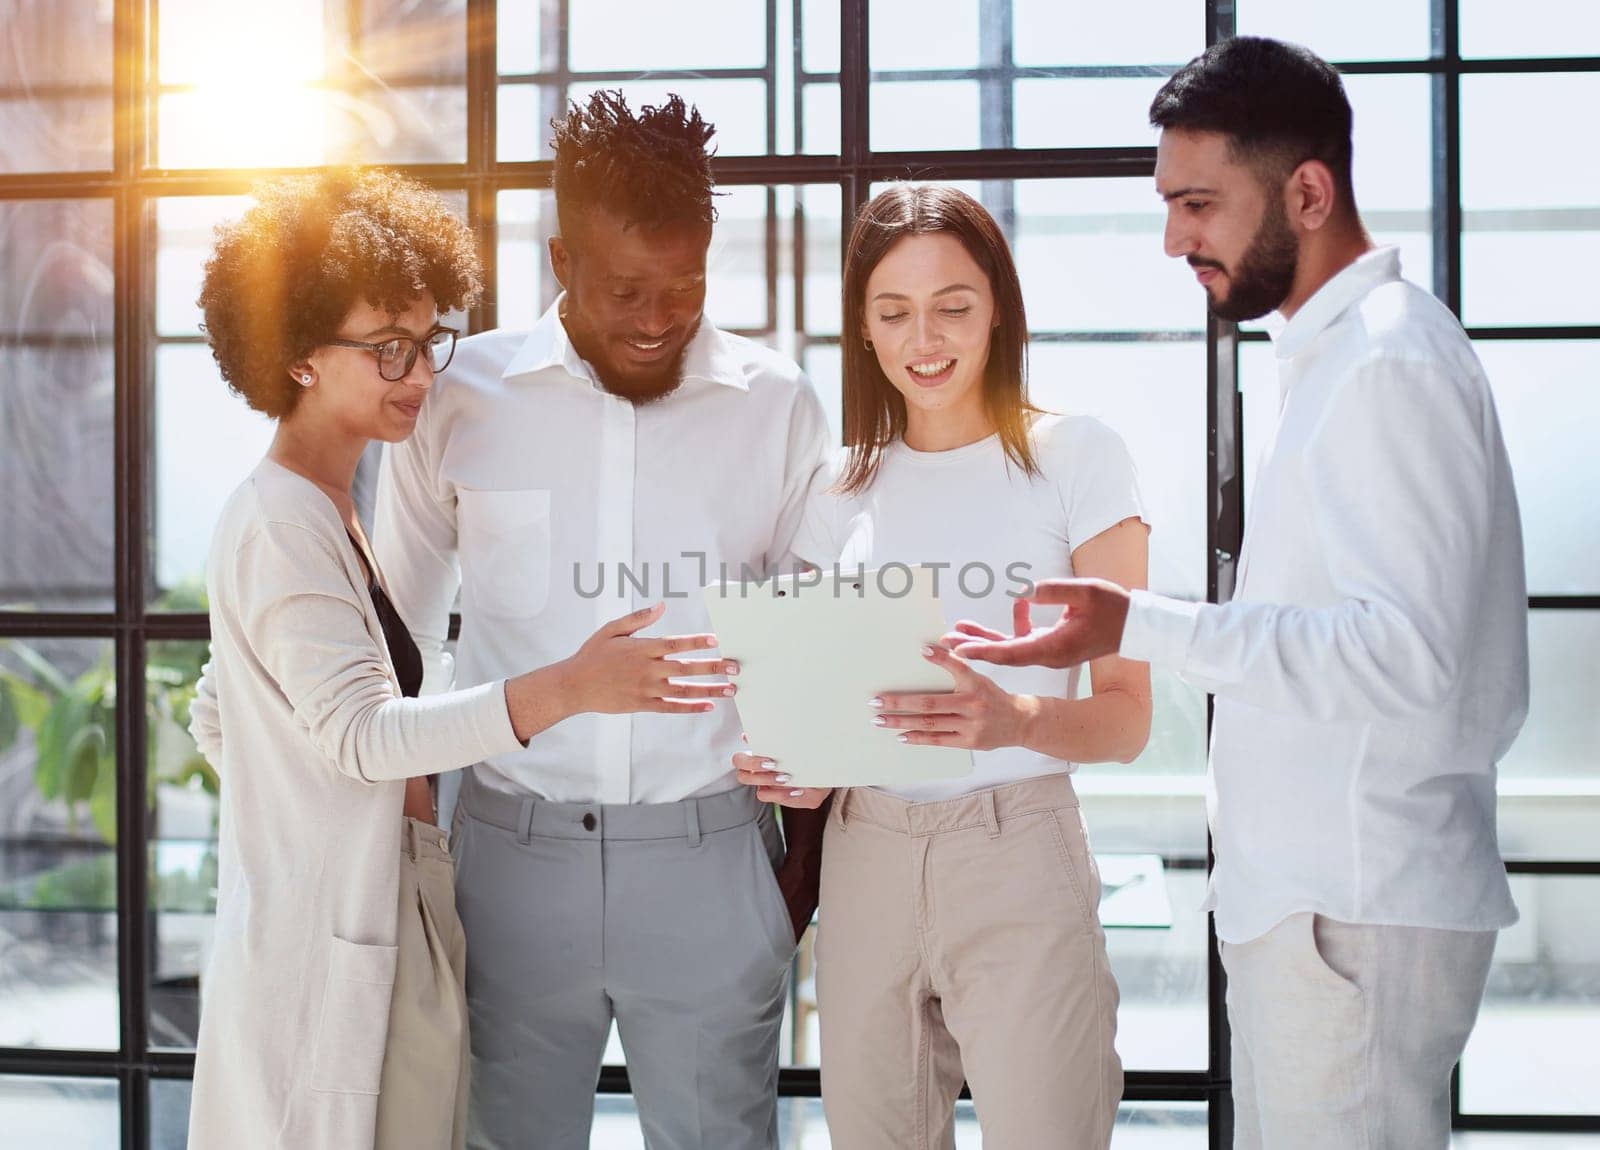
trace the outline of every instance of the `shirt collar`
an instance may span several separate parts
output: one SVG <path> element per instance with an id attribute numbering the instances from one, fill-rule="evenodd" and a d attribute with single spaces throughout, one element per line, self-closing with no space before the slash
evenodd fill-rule
<path id="1" fill-rule="evenodd" d="M 1323 284 L 1290 319 L 1286 320 L 1276 311 L 1266 318 L 1265 326 L 1274 343 L 1276 357 L 1281 360 L 1295 357 L 1351 307 L 1380 285 L 1401 278 L 1399 248 L 1390 246 L 1376 249 L 1362 255 Z"/>
<path id="2" fill-rule="evenodd" d="M 557 366 L 571 377 L 597 389 L 600 385 L 590 366 L 574 348 L 560 316 L 560 308 L 566 296 L 563 292 L 545 312 L 502 373 L 504 379 L 528 375 Z M 682 370 L 683 382 L 700 381 L 748 391 L 745 374 L 722 332 L 703 315 L 700 325 L 687 347 Z"/>

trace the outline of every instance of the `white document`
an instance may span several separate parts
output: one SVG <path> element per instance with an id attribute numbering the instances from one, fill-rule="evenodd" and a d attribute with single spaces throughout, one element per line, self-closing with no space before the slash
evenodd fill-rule
<path id="1" fill-rule="evenodd" d="M 873 726 L 869 699 L 888 691 L 951 692 L 953 678 L 921 656 L 922 647 L 939 639 L 947 629 L 927 570 L 892 564 L 879 571 L 775 577 L 761 583 L 713 583 L 701 592 L 723 656 L 740 663 L 735 700 L 752 752 L 773 758 L 796 786 L 896 785 L 966 775 L 974 768 L 970 750 L 900 744 L 895 730 Z"/>

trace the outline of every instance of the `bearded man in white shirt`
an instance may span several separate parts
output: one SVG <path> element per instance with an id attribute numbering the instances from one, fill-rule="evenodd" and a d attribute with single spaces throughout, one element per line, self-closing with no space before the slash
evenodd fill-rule
<path id="1" fill-rule="evenodd" d="M 948 640 L 968 659 L 1067 666 L 1115 653 L 1169 667 L 1216 695 L 1207 799 L 1217 858 L 1209 896 L 1227 974 L 1237 1150 L 1444 1150 L 1449 1140 L 1449 1077 L 1475 1020 L 1498 931 L 1517 919 L 1495 837 L 1495 766 L 1520 730 L 1527 704 L 1526 588 L 1517 501 L 1489 385 L 1460 325 L 1441 303 L 1401 278 L 1397 252 L 1373 247 L 1353 202 L 1350 108 L 1336 71 L 1302 47 L 1240 37 L 1221 43 L 1177 72 L 1154 99 L 1150 121 L 1161 129 L 1155 183 L 1168 208 L 1165 251 L 1190 262 L 1215 314 L 1236 322 L 1270 313 L 1280 382 L 1280 415 L 1250 495 L 1236 591 L 1228 604 L 1193 604 L 1086 579 L 1041 583 L 1030 601 L 1066 607 L 1055 626 L 1032 632 L 1021 600 L 1012 637 L 965 624 Z"/>
<path id="2" fill-rule="evenodd" d="M 562 294 L 531 332 L 492 331 L 464 340 L 421 412 L 414 436 L 387 454 L 378 491 L 377 550 L 396 605 L 424 653 L 428 691 L 447 685 L 451 663 L 443 648 L 458 586 L 463 620 L 453 669 L 456 687 L 499 678 L 496 668 L 557 661 L 606 619 L 664 599 L 663 634 L 704 634 L 709 628 L 697 588 L 727 570 L 733 577 L 787 567 L 806 492 L 828 449 L 821 402 L 795 364 L 757 344 L 719 331 L 703 314 L 714 196 L 707 144 L 715 129 L 677 97 L 635 113 L 617 92 L 598 92 L 554 122 L 554 181 L 559 233 L 548 246 Z M 787 855 L 771 810 L 737 782 L 730 764 L 741 734 L 731 703 L 703 714 L 580 715 L 535 737 L 526 749 L 468 768 L 452 825 L 459 907 L 466 934 L 472 1053 L 469 1146 L 547 1150 L 588 1147 L 597 1073 L 615 1021 L 648 1144 L 661 1150 L 777 1150 L 777 1048 L 791 954 L 815 905 L 821 812 L 786 812 Z M 698 659 L 684 674 L 736 673 L 733 663 Z"/>

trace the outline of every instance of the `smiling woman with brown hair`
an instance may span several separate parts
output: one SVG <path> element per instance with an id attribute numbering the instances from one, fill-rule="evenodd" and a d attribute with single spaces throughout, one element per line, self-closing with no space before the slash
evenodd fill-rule
<path id="1" fill-rule="evenodd" d="M 823 849 L 817 961 L 825 1112 L 834 1144 L 862 1150 L 948 1145 L 963 1077 L 970 1083 L 986 1145 L 1105 1150 L 1123 1084 L 1114 1039 L 1118 996 L 1098 915 L 1100 884 L 1070 775 L 1080 762 L 1131 761 L 1146 745 L 1152 712 L 1148 670 L 1112 655 L 1089 664 L 1090 692 L 1079 691 L 1079 669 L 981 672 L 936 644 L 923 655 L 952 676 L 949 694 L 884 693 L 862 701 L 862 717 L 904 742 L 971 749 L 975 767 L 966 777 L 891 787 L 853 787 L 834 794 Z M 1029 403 L 1026 382 L 1027 327 L 1019 278 L 1001 229 L 980 203 L 955 188 L 898 184 L 865 205 L 851 232 L 844 272 L 844 452 L 836 485 L 815 495 L 795 551 L 819 565 L 872 568 L 897 563 L 930 567 L 951 632 L 945 644 L 1011 627 L 1017 603 L 1008 585 L 1074 571 L 1144 585 L 1148 539 L 1132 461 L 1116 432 L 1090 417 L 1044 413 Z M 786 788 L 781 764 L 740 754 L 741 778 L 773 802 L 815 805 L 824 791 Z"/>
<path id="2" fill-rule="evenodd" d="M 349 491 L 358 461 L 370 441 L 398 442 L 411 434 L 437 373 L 450 363 L 456 334 L 439 315 L 471 304 L 481 285 L 471 234 L 433 192 L 392 172 L 370 171 L 284 180 L 264 187 L 242 219 L 220 229 L 201 293 L 206 330 L 222 376 L 251 406 L 278 420 L 272 447 L 225 504 L 207 562 L 213 653 L 192 708 L 192 732 L 222 778 L 218 912 L 198 1046 L 189 1146 L 336 1149 L 462 1146 L 468 1045 L 462 932 L 454 907 L 451 860 L 435 821 L 427 776 L 521 747 L 533 734 L 582 711 L 703 712 L 727 687 L 667 685 L 668 674 L 705 674 L 723 663 L 666 661 L 667 654 L 710 645 L 710 636 L 638 641 L 630 635 L 660 617 L 660 604 L 603 626 L 568 660 L 454 693 L 419 699 L 422 661 L 370 552 Z"/>

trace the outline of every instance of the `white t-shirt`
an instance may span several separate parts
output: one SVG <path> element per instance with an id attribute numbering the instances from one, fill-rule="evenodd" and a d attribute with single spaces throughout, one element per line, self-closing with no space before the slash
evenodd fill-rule
<path id="1" fill-rule="evenodd" d="M 1035 459 L 1042 473 L 1032 479 L 1006 457 L 998 434 L 950 451 L 921 453 L 898 441 L 886 448 L 878 472 L 864 493 L 842 497 L 820 482 L 812 494 L 795 553 L 829 571 L 836 560 L 846 572 L 894 563 L 932 567 L 947 624 L 966 619 L 1011 634 L 1013 601 L 1036 580 L 1073 576 L 1071 551 L 1107 529 L 1131 517 L 1145 519 L 1132 460 L 1120 436 L 1093 418 L 1047 414 L 1036 418 L 1032 430 Z M 1041 775 L 1070 772 L 1076 765 L 1019 747 L 975 753 L 975 770 L 966 777 L 884 789 L 913 801 L 937 800 Z M 976 665 L 1007 692 L 1076 698 L 1081 669 L 1009 668 Z M 830 471 L 836 478 L 843 463 L 842 454 Z M 863 725 L 872 715 L 862 699 Z"/>

